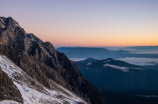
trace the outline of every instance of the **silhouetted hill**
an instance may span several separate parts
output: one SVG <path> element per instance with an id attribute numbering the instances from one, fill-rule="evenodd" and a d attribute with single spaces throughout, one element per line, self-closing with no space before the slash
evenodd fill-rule
<path id="1" fill-rule="evenodd" d="M 68 57 L 69 58 L 96 58 L 100 59 L 111 58 L 117 59 L 118 58 L 133 57 L 149 58 L 158 58 L 158 54 L 154 53 L 153 54 L 147 53 L 136 53 L 124 50 L 110 50 L 105 48 L 89 47 L 61 47 L 59 48 L 55 48 L 60 52 L 61 52 L 65 53 Z"/>
<path id="2" fill-rule="evenodd" d="M 124 50 L 114 51 L 109 50 L 105 48 L 101 48 L 89 47 L 61 47 L 56 49 L 60 52 L 64 52 L 69 58 L 110 58 L 110 57 L 115 58 L 119 58 L 121 57 L 119 56 L 124 57 L 130 52 Z"/>

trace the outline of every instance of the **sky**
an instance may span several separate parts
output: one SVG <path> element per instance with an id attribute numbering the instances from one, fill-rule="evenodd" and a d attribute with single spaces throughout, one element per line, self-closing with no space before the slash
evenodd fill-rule
<path id="1" fill-rule="evenodd" d="M 32 33 L 38 37 L 42 40 L 51 42 L 54 46 L 58 47 L 65 46 L 73 46 L 96 47 L 111 47 L 134 46 L 147 46 L 158 45 L 158 0 L 24 0 L 2 0 L 0 8 L 0 16 L 6 17 L 10 16 L 16 20 L 24 30 L 28 33 Z"/>

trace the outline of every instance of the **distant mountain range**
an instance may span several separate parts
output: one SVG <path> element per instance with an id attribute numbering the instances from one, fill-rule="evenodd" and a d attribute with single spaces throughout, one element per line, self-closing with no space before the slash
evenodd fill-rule
<path id="1" fill-rule="evenodd" d="M 78 62 L 74 62 L 76 66 L 85 77 L 86 78 L 94 85 L 104 90 L 115 91 L 122 92 L 135 91 L 133 90 L 140 91 L 158 91 L 158 70 L 149 70 L 142 66 L 133 65 L 122 61 L 109 58 L 107 59 L 100 60 L 89 58 L 88 59 L 81 61 Z"/>
<path id="2" fill-rule="evenodd" d="M 92 84 L 98 88 L 98 92 L 111 104 L 157 104 L 158 102 L 157 98 L 158 96 L 158 70 L 147 69 L 150 67 L 144 66 L 139 66 L 130 64 L 123 61 L 112 59 L 111 58 L 100 60 L 95 59 L 91 58 L 87 58 L 87 59 L 81 61 L 75 62 L 74 63 L 86 79 L 92 83 Z M 144 97 L 147 96 L 149 97 Z"/>
<path id="3" fill-rule="evenodd" d="M 57 50 L 64 53 L 70 58 L 75 58 L 73 57 L 78 58 L 107 58 L 111 57 L 114 58 L 112 57 L 119 58 L 121 56 L 125 57 L 127 53 L 128 55 L 129 53 L 129 52 L 124 50 L 114 51 L 109 50 L 109 49 L 104 48 L 100 48 L 84 47 L 60 47 L 62 48 L 57 48 Z"/>
<path id="4" fill-rule="evenodd" d="M 142 50 L 142 51 L 145 50 L 145 51 L 150 50 L 158 50 L 158 46 L 132 46 L 130 47 L 125 47 L 125 49 L 129 49 Z"/>
<path id="5" fill-rule="evenodd" d="M 111 50 L 104 48 L 87 47 L 86 47 L 59 47 L 61 48 L 56 48 L 56 50 L 59 50 L 57 51 L 62 52 L 66 54 L 69 58 L 96 58 L 100 59 L 111 58 L 117 59 L 118 58 L 133 57 L 151 58 L 158 58 L 158 54 L 154 53 L 155 54 L 143 53 L 144 54 L 140 53 L 134 53 L 130 51 L 124 50 Z"/>

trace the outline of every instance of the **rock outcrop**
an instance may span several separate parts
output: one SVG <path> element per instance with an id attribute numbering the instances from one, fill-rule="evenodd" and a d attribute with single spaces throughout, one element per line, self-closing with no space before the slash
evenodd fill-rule
<path id="1" fill-rule="evenodd" d="M 0 67 L 0 101 L 5 100 L 13 100 L 19 102 L 21 102 L 22 104 L 23 100 L 21 94 L 17 87 L 15 86 L 13 82 L 8 76 L 4 71 L 3 73 L 3 71 Z"/>

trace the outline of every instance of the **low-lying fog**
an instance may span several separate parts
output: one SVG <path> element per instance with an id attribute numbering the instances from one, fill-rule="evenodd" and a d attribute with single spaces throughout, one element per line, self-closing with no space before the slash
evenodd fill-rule
<path id="1" fill-rule="evenodd" d="M 131 57 L 130 55 L 126 57 L 122 57 L 120 54 L 120 58 L 113 58 L 115 59 L 127 62 L 131 64 L 140 65 L 151 65 L 158 64 L 158 58 L 156 57 L 151 57 L 149 55 L 146 59 L 144 56 L 145 54 L 150 55 L 150 54 L 153 55 L 158 55 L 158 46 L 150 46 L 152 47 L 148 46 L 141 47 L 143 46 L 139 47 L 102 47 L 108 49 L 112 51 L 116 51 L 123 50 L 128 51 L 133 54 L 137 54 L 139 56 L 135 57 Z M 71 56 L 70 60 L 75 61 L 79 61 L 84 60 L 88 57 L 84 58 L 78 58 L 74 57 L 72 58 Z M 105 59 L 103 58 L 98 58 L 96 57 L 95 59 L 101 60 L 99 59 Z M 95 57 L 94 55 L 93 59 Z M 91 58 L 90 56 L 89 58 Z M 110 56 L 109 58 L 111 58 Z M 141 57 L 142 56 L 144 57 Z"/>

